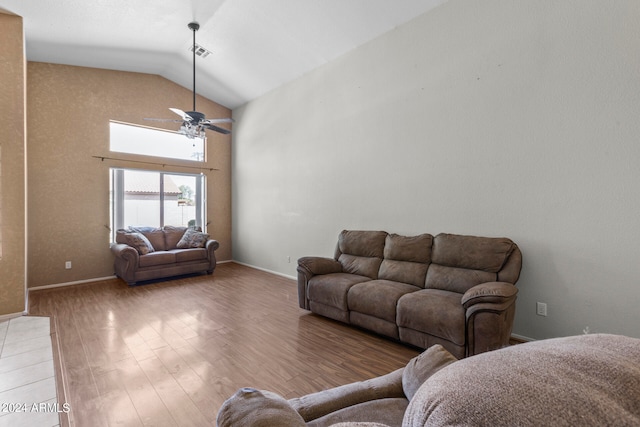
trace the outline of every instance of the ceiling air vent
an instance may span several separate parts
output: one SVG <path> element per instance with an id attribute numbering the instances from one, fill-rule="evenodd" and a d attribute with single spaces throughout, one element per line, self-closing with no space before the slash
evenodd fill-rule
<path id="1" fill-rule="evenodd" d="M 201 58 L 205 58 L 212 53 L 208 50 L 201 46 L 197 44 L 194 44 L 196 45 L 190 47 L 188 51 L 193 52 L 195 47 L 195 54 L 201 57 Z"/>

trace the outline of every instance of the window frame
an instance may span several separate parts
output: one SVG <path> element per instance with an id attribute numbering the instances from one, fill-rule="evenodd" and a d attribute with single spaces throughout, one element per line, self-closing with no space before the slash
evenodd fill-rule
<path id="1" fill-rule="evenodd" d="M 110 181 L 110 198 L 111 240 L 115 243 L 116 232 L 120 229 L 124 229 L 129 227 L 125 223 L 125 171 L 152 173 L 158 174 L 159 184 L 159 211 L 160 209 L 159 227 L 162 227 L 175 224 L 165 224 L 165 197 L 164 186 L 165 176 L 183 176 L 195 178 L 195 212 L 196 227 L 199 227 L 206 232 L 206 218 L 207 206 L 206 187 L 207 189 L 206 176 L 204 173 L 191 173 L 173 172 L 157 170 L 117 167 L 112 167 L 109 169 Z"/>
<path id="2" fill-rule="evenodd" d="M 207 155 L 207 140 L 206 136 L 202 138 L 188 138 L 183 134 L 176 131 L 113 120 L 109 120 L 109 151 L 113 153 L 120 153 L 138 156 L 151 157 L 157 157 L 182 161 L 192 162 L 198 164 L 206 163 Z M 168 146 L 178 146 L 191 144 L 194 148 L 197 142 L 198 146 L 198 150 L 192 151 L 189 156 L 183 155 L 179 156 L 171 155 L 167 152 L 159 151 L 164 144 L 168 144 Z M 137 137 L 134 135 L 127 135 L 124 139 L 126 140 L 126 144 L 120 147 L 116 146 L 123 141 L 119 138 L 114 136 L 114 126 L 124 129 L 129 129 L 133 134 L 138 133 Z M 139 132 L 148 132 L 146 131 L 155 132 L 155 136 L 149 135 L 142 137 Z M 129 146 L 139 148 L 136 150 L 129 150 Z M 168 137 L 173 140 L 167 141 Z M 194 155 L 197 157 L 193 160 Z"/>

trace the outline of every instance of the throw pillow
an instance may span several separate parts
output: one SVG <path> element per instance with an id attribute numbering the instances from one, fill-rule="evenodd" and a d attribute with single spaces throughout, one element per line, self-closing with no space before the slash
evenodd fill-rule
<path id="1" fill-rule="evenodd" d="M 404 392 L 408 400 L 411 400 L 422 384 L 431 376 L 441 369 L 457 360 L 455 357 L 440 345 L 437 344 L 430 347 L 422 353 L 410 360 L 404 369 L 402 377 L 402 383 Z"/>
<path id="2" fill-rule="evenodd" d="M 141 234 L 147 238 L 153 247 L 156 251 L 168 249 L 165 246 L 164 236 L 164 232 L 160 228 L 152 227 L 143 227 L 129 226 L 129 232 L 136 232 Z"/>
<path id="3" fill-rule="evenodd" d="M 209 237 L 209 235 L 205 233 L 199 232 L 194 229 L 187 229 L 182 237 L 175 247 L 183 249 L 190 248 L 204 248 Z"/>
<path id="4" fill-rule="evenodd" d="M 284 398 L 274 393 L 267 391 L 262 391 L 251 388 L 242 388 L 226 401 L 223 404 L 218 413 L 216 421 L 218 427 L 234 427 L 238 426 L 249 427 L 283 426 L 292 427 L 304 427 L 305 423 L 301 416 L 294 410 Z"/>
<path id="5" fill-rule="evenodd" d="M 145 255 L 156 251 L 150 242 L 143 234 L 136 232 L 129 232 L 124 234 L 126 242 L 128 245 L 136 249 L 140 255 Z"/>

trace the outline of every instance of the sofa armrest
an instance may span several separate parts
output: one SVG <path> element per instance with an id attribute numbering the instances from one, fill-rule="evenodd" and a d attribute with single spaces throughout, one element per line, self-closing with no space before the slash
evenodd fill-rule
<path id="1" fill-rule="evenodd" d="M 298 260 L 298 265 L 297 270 L 298 274 L 297 278 L 298 288 L 299 307 L 304 309 L 309 310 L 309 302 L 307 296 L 307 288 L 309 280 L 314 276 L 318 275 L 342 272 L 342 265 L 337 261 L 335 259 L 322 257 L 303 257 Z"/>
<path id="2" fill-rule="evenodd" d="M 277 394 L 269 391 L 250 388 L 242 388 L 231 397 L 224 402 L 217 415 L 216 420 L 216 426 L 221 427 L 234 427 L 238 426 L 247 427 L 260 427 L 271 426 L 294 427 L 304 427 L 305 423 L 302 418 L 289 404 L 284 398 Z"/>
<path id="3" fill-rule="evenodd" d="M 216 240 L 215 240 L 209 239 L 211 240 L 207 240 L 205 247 L 206 248 L 208 252 L 212 253 L 219 248 L 219 242 Z"/>
<path id="4" fill-rule="evenodd" d="M 136 266 L 137 266 L 139 258 L 139 254 L 136 249 L 128 245 L 124 244 L 116 243 L 111 246 L 111 250 L 116 258 L 120 258 L 129 262 Z"/>
<path id="5" fill-rule="evenodd" d="M 115 274 L 124 280 L 129 284 L 132 284 L 136 282 L 135 277 L 135 273 L 138 267 L 140 255 L 136 249 L 126 244 L 118 243 L 111 245 L 111 250 L 114 255 L 114 266 Z"/>
<path id="6" fill-rule="evenodd" d="M 289 400 L 289 404 L 299 413 L 306 422 L 316 419 L 338 410 L 369 401 L 387 398 L 400 398 L 405 397 L 402 382 L 403 367 L 388 374 L 367 380 L 344 385 Z"/>
<path id="7" fill-rule="evenodd" d="M 461 302 L 466 311 L 467 339 L 467 352 L 466 357 L 508 346 L 515 314 L 515 303 L 518 290 L 513 284 L 506 282 L 488 282 L 474 286 L 463 295 Z"/>
<path id="8" fill-rule="evenodd" d="M 207 254 L 209 262 L 209 267 L 207 270 L 207 274 L 212 274 L 216 267 L 217 263 L 215 252 L 219 247 L 219 241 L 211 239 L 206 242 L 205 247 Z"/>
<path id="9" fill-rule="evenodd" d="M 469 289 L 463 296 L 461 302 L 464 308 L 467 309 L 476 304 L 483 303 L 491 303 L 500 304 L 514 300 L 518 291 L 518 290 L 513 284 L 505 282 L 487 282 L 475 286 Z"/>
<path id="10" fill-rule="evenodd" d="M 298 272 L 304 272 L 309 278 L 315 275 L 329 274 L 342 272 L 342 266 L 339 262 L 332 258 L 316 257 L 303 257 L 298 260 Z"/>

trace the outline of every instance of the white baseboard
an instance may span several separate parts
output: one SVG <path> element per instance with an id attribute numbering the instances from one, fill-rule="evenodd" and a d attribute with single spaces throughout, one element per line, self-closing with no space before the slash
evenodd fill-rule
<path id="1" fill-rule="evenodd" d="M 109 276 L 105 277 L 88 279 L 76 281 L 48 285 L 33 287 L 28 288 L 29 291 L 36 290 L 40 290 L 61 287 L 70 286 L 95 282 L 114 279 L 118 277 L 114 275 L 115 276 Z"/>
<path id="2" fill-rule="evenodd" d="M 12 313 L 8 314 L 0 315 L 0 322 L 2 322 L 10 320 L 14 318 L 20 317 L 28 314 L 25 310 L 24 312 Z"/>
<path id="3" fill-rule="evenodd" d="M 262 271 L 266 272 L 283 277 L 290 279 L 297 280 L 297 277 L 289 275 L 275 271 L 259 267 L 249 264 L 237 261 L 233 260 L 235 261 L 230 261 L 241 265 L 256 269 Z"/>
<path id="4" fill-rule="evenodd" d="M 535 341 L 535 339 L 520 335 L 511 333 L 511 337 L 512 337 L 519 340 L 527 342 L 534 341 Z"/>

